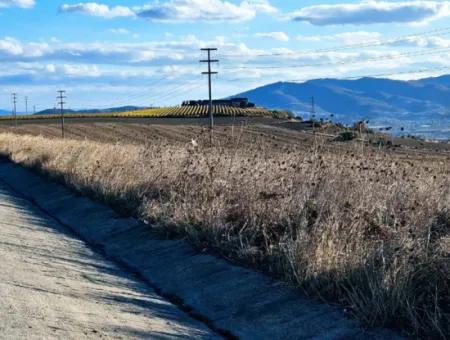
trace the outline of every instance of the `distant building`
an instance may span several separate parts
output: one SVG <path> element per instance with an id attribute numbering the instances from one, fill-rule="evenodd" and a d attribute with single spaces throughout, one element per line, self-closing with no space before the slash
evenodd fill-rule
<path id="1" fill-rule="evenodd" d="M 225 106 L 241 108 L 252 108 L 256 106 L 254 103 L 249 102 L 248 98 L 231 98 L 229 99 L 213 100 L 213 105 L 218 106 Z M 209 105 L 209 101 L 207 100 L 189 100 L 184 102 L 183 101 L 182 106 L 204 106 Z"/>

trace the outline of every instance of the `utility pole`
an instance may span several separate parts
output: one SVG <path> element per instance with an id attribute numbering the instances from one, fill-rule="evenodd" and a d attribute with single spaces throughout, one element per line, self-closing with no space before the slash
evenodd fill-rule
<path id="1" fill-rule="evenodd" d="M 17 105 L 17 93 L 12 93 L 13 108 L 13 112 L 11 113 L 13 113 L 14 125 L 17 126 L 17 113 L 16 109 Z"/>
<path id="2" fill-rule="evenodd" d="M 217 51 L 217 48 L 202 48 L 201 51 L 206 51 L 207 53 L 207 59 L 205 60 L 200 60 L 201 63 L 207 63 L 208 65 L 208 71 L 206 72 L 202 72 L 202 74 L 204 74 L 208 75 L 209 98 L 209 105 L 208 112 L 210 120 L 210 140 L 211 146 L 213 143 L 214 118 L 212 100 L 212 85 L 211 76 L 214 74 L 218 74 L 218 72 L 213 72 L 212 69 L 211 65 L 214 63 L 218 63 L 220 61 L 215 59 L 211 59 L 211 52 L 213 51 Z"/>
<path id="3" fill-rule="evenodd" d="M 59 90 L 57 99 L 59 100 L 58 104 L 60 105 L 61 123 L 61 131 L 63 140 L 65 138 L 64 123 L 64 104 L 67 103 L 63 100 L 67 98 L 65 95 L 66 90 Z"/>
<path id="4" fill-rule="evenodd" d="M 25 113 L 28 114 L 28 98 L 29 97 L 25 96 Z"/>
<path id="5" fill-rule="evenodd" d="M 36 107 L 37 106 L 33 105 L 33 114 L 36 114 Z"/>
<path id="6" fill-rule="evenodd" d="M 315 99 L 313 95 L 311 98 L 311 116 L 313 131 L 314 134 L 315 132 L 315 116 L 316 112 L 315 105 Z"/>

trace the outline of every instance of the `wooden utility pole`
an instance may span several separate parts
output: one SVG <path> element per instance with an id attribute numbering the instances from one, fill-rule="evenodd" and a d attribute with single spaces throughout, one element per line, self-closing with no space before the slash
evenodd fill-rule
<path id="1" fill-rule="evenodd" d="M 316 112 L 315 105 L 315 99 L 313 95 L 311 98 L 311 116 L 313 131 L 314 134 L 315 132 L 315 116 Z"/>
<path id="2" fill-rule="evenodd" d="M 65 92 L 67 91 L 63 90 L 59 90 L 57 99 L 59 100 L 58 104 L 60 105 L 61 123 L 61 132 L 63 140 L 65 138 L 64 123 L 64 103 L 65 105 L 64 99 L 66 99 Z"/>
<path id="3" fill-rule="evenodd" d="M 13 112 L 14 125 L 17 126 L 17 110 L 16 112 L 17 104 L 17 93 L 12 93 L 13 108 Z"/>
<path id="4" fill-rule="evenodd" d="M 201 63 L 207 63 L 208 65 L 208 71 L 201 73 L 208 75 L 209 98 L 209 105 L 208 112 L 210 120 L 210 141 L 211 145 L 213 144 L 213 140 L 214 120 L 213 108 L 212 97 L 212 81 L 211 76 L 214 74 L 218 74 L 218 72 L 213 72 L 211 67 L 212 63 L 217 63 L 220 61 L 215 59 L 211 59 L 211 52 L 213 51 L 217 51 L 217 48 L 202 48 L 201 51 L 206 51 L 207 53 L 207 59 L 205 60 L 200 60 Z"/>
<path id="5" fill-rule="evenodd" d="M 25 113 L 28 114 L 28 98 L 29 97 L 25 96 Z"/>

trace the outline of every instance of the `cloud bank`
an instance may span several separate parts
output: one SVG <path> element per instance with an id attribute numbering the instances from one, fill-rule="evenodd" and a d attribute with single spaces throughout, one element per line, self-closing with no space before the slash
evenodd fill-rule
<path id="1" fill-rule="evenodd" d="M 60 12 L 69 13 L 79 13 L 87 15 L 107 18 L 124 17 L 132 17 L 136 15 L 130 8 L 123 6 L 119 6 L 111 7 L 107 5 L 91 2 L 86 3 L 80 3 L 71 5 L 65 4 L 60 7 Z"/>
<path id="2" fill-rule="evenodd" d="M 16 7 L 23 8 L 30 8 L 34 7 L 35 3 L 35 1 L 33 0 L 0 0 L 0 8 Z"/>
<path id="3" fill-rule="evenodd" d="M 170 0 L 165 2 L 133 7 L 119 6 L 111 7 L 107 5 L 93 2 L 85 3 L 80 3 L 72 5 L 65 4 L 60 7 L 60 12 L 67 13 L 76 13 L 107 18 L 124 17 L 137 17 L 153 21 L 164 22 L 180 22 L 203 21 L 209 22 L 218 21 L 233 21 L 238 22 L 251 20 L 259 13 L 275 13 L 277 10 L 266 0 L 243 1 L 239 4 L 235 4 L 228 1 L 218 0 Z"/>
<path id="4" fill-rule="evenodd" d="M 280 41 L 286 42 L 290 40 L 290 37 L 284 32 L 263 32 L 261 33 L 256 33 L 255 36 L 261 38 L 267 38 L 275 40 Z"/>
<path id="5" fill-rule="evenodd" d="M 445 17 L 450 16 L 450 1 L 430 1 L 426 0 L 408 1 L 392 2 L 371 0 L 358 3 L 346 3 L 331 5 L 316 5 L 302 8 L 288 15 L 292 20 L 302 22 L 307 22 L 311 24 L 320 26 L 333 25 L 357 25 L 387 23 L 424 23 L 436 20 Z"/>

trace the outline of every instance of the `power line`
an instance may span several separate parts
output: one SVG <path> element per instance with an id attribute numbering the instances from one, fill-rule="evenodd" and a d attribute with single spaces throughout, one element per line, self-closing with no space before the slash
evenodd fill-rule
<path id="1" fill-rule="evenodd" d="M 184 84 L 178 84 L 172 87 L 166 88 L 162 88 L 158 91 L 152 92 L 152 95 L 146 94 L 143 95 L 148 99 L 152 99 L 152 101 L 156 101 L 161 99 L 162 97 L 171 96 L 173 95 L 171 94 L 177 93 L 181 90 L 186 86 L 190 84 L 198 81 L 196 78 L 196 80 L 192 80 Z"/>
<path id="2" fill-rule="evenodd" d="M 208 76 L 209 99 L 209 104 L 208 111 L 210 119 L 210 133 L 211 145 L 213 141 L 214 118 L 213 116 L 212 93 L 212 85 L 211 76 L 215 74 L 218 74 L 218 72 L 212 71 L 212 69 L 211 65 L 214 63 L 218 63 L 220 61 L 216 59 L 211 59 L 211 52 L 216 51 L 217 51 L 217 48 L 202 48 L 201 51 L 206 51 L 207 53 L 207 59 L 205 60 L 200 60 L 200 63 L 207 63 L 208 67 L 208 71 L 201 73 Z"/>
<path id="3" fill-rule="evenodd" d="M 189 93 L 195 89 L 199 88 L 204 85 L 203 84 L 197 83 L 193 83 L 193 84 L 185 86 L 186 87 L 179 91 L 174 95 L 169 93 L 166 97 L 160 98 L 160 102 L 163 103 L 168 101 L 169 100 L 180 97 L 182 95 Z"/>
<path id="4" fill-rule="evenodd" d="M 157 87 L 155 92 L 153 89 L 159 84 L 169 81 L 166 76 L 162 78 L 145 84 L 151 84 L 153 85 L 150 89 L 148 88 L 133 93 L 132 95 L 122 96 L 114 101 L 109 103 L 109 105 L 118 105 L 127 101 L 133 101 L 144 102 L 144 100 L 140 100 L 144 98 L 146 103 L 149 100 L 153 102 L 160 100 L 161 98 L 172 94 L 177 92 L 180 88 L 185 86 L 190 83 L 194 82 L 199 80 L 194 80 L 182 85 L 178 83 L 173 84 L 176 86 L 163 87 L 165 85 Z M 96 108 L 95 104 L 91 107 Z M 90 107 L 84 107 L 88 109 Z M 145 85 L 140 86 L 146 86 Z"/>
<path id="5" fill-rule="evenodd" d="M 385 55 L 370 58 L 362 59 L 345 60 L 341 61 L 306 64 L 284 65 L 276 65 L 272 66 L 268 65 L 256 66 L 252 66 L 248 64 L 243 64 L 236 66 L 224 67 L 224 69 L 276 69 L 297 68 L 316 67 L 327 66 L 344 65 L 376 61 L 389 60 L 396 59 L 404 57 L 412 57 L 438 54 L 446 52 L 450 52 L 449 46 L 444 48 L 436 48 L 418 51 L 410 51 L 402 53 Z"/>
<path id="6" fill-rule="evenodd" d="M 148 96 L 149 95 L 149 91 L 157 85 L 158 85 L 162 82 L 167 81 L 167 77 L 164 77 L 160 78 L 155 81 L 150 81 L 140 85 L 143 86 L 151 85 L 152 87 L 136 92 L 135 93 L 121 98 L 116 100 L 115 102 L 118 103 L 122 102 L 123 98 L 127 100 L 131 100 Z"/>
<path id="7" fill-rule="evenodd" d="M 116 99 L 112 101 L 110 101 L 108 105 L 113 106 L 119 105 L 124 102 L 128 100 L 131 100 L 139 98 L 148 97 L 148 93 L 149 89 L 147 88 L 145 89 L 140 91 L 132 92 L 133 93 L 126 95 L 128 96 L 120 96 Z M 152 85 L 151 89 L 155 87 L 156 85 L 168 80 L 166 76 L 163 77 L 158 79 L 145 82 L 141 84 L 139 84 L 140 88 L 142 86 Z M 92 105 L 88 105 L 83 107 L 83 108 L 88 109 L 90 108 L 88 107 L 97 108 L 98 100 L 99 99 L 94 99 L 96 100 L 86 101 L 84 102 L 92 103 Z M 158 89 L 160 89 L 159 86 Z"/>
<path id="8" fill-rule="evenodd" d="M 435 72 L 447 70 L 450 70 L 450 66 L 443 66 L 445 67 L 426 68 L 415 70 L 402 71 L 386 73 L 369 74 L 365 74 L 353 76 L 339 77 L 336 79 L 343 80 L 355 80 L 363 78 L 377 78 L 401 75 L 405 75 L 425 73 Z M 226 79 L 223 81 L 230 82 L 255 82 L 256 79 L 248 78 L 236 78 L 234 79 Z M 311 80 L 311 78 L 302 78 L 300 79 L 292 79 L 282 80 L 285 82 L 295 82 L 299 83 L 304 82 Z M 336 77 L 334 74 L 329 76 L 322 76 L 318 79 L 325 79 L 328 77 Z"/>
<path id="9" fill-rule="evenodd" d="M 63 100 L 67 98 L 65 95 L 66 91 L 64 90 L 58 90 L 58 95 L 57 99 L 59 100 L 58 104 L 60 105 L 61 123 L 61 129 L 62 137 L 64 140 L 65 136 L 64 125 L 64 104 L 67 103 Z"/>
<path id="10" fill-rule="evenodd" d="M 317 53 L 334 52 L 350 49 L 360 48 L 375 47 L 395 44 L 403 41 L 407 41 L 412 38 L 425 36 L 433 34 L 435 35 L 442 36 L 450 34 L 450 27 L 444 27 L 414 34 L 410 34 L 401 36 L 394 38 L 382 40 L 375 40 L 368 42 L 347 44 L 343 45 L 338 45 L 327 48 L 316 49 L 312 50 L 300 51 L 276 52 L 272 53 L 262 53 L 254 55 L 242 54 L 238 54 L 222 55 L 226 58 L 237 58 L 248 57 L 250 58 L 257 57 L 289 56 L 315 54 Z"/>

